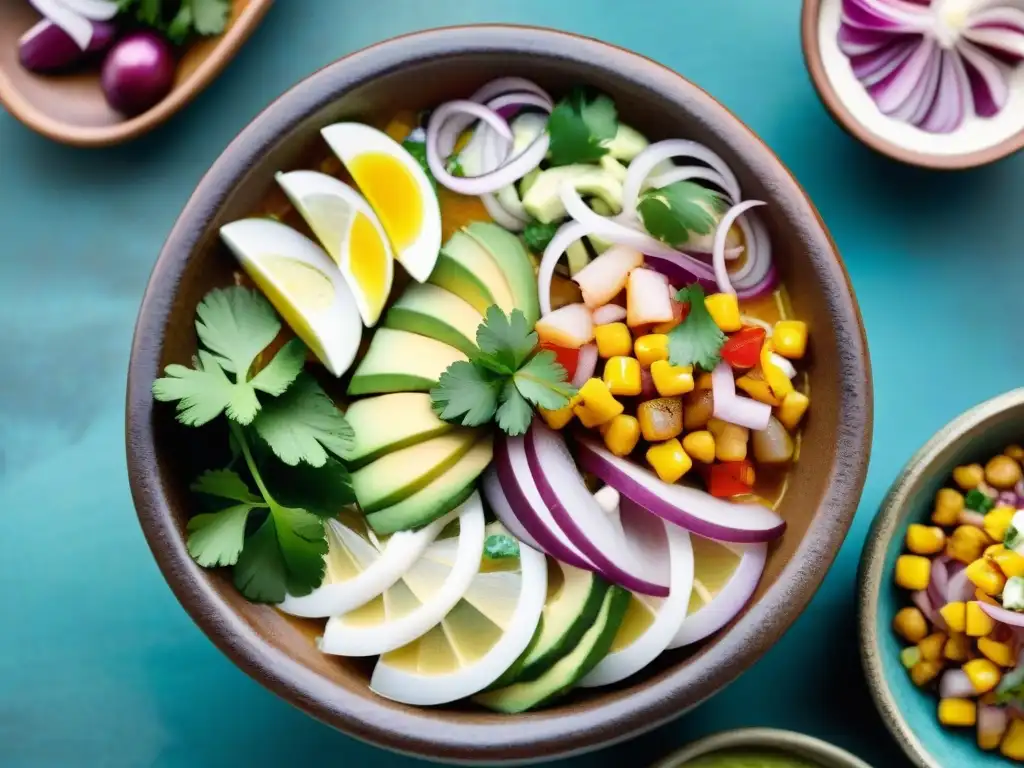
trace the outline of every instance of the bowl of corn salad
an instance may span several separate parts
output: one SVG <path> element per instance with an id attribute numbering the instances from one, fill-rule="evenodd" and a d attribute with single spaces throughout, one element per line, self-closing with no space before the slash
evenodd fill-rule
<path id="1" fill-rule="evenodd" d="M 912 458 L 892 486 L 868 534 L 859 576 L 859 625 L 863 660 L 869 687 L 887 725 L 914 763 L 924 768 L 1024 764 L 1024 447 L 1024 389 L 1017 389 L 975 406 L 944 427 Z"/>

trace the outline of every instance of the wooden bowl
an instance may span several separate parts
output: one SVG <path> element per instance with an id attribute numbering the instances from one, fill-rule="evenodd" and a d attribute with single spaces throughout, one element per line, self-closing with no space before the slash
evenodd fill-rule
<path id="1" fill-rule="evenodd" d="M 655 764 L 652 768 L 685 768 L 696 758 L 739 750 L 773 755 L 780 759 L 793 758 L 812 763 L 821 768 L 870 768 L 867 763 L 838 747 L 813 737 L 791 731 L 766 728 L 750 728 L 722 732 L 708 736 L 686 746 Z"/>
<path id="2" fill-rule="evenodd" d="M 752 132 L 711 97 L 669 69 L 633 53 L 593 40 L 549 30 L 508 26 L 477 26 L 430 30 L 381 43 L 327 66 L 280 97 L 233 141 L 202 180 L 174 228 L 156 264 L 139 314 L 129 369 L 127 403 L 127 451 L 132 489 L 141 524 L 161 569 L 181 603 L 213 641 L 252 677 L 314 716 L 350 734 L 391 749 L 442 760 L 502 762 L 555 757 L 593 749 L 636 735 L 684 713 L 728 684 L 775 643 L 808 603 L 832 562 L 852 520 L 865 477 L 872 430 L 871 381 L 863 327 L 846 271 L 815 208 L 779 160 Z M 513 74 L 533 79 L 557 94 L 584 82 L 610 94 L 630 123 L 652 138 L 687 137 L 707 144 L 731 165 L 748 196 L 769 201 L 767 219 L 779 265 L 791 291 L 796 314 L 809 322 L 814 346 L 809 359 L 814 401 L 807 423 L 802 454 L 781 511 L 790 529 L 772 550 L 757 596 L 738 620 L 698 649 L 666 654 L 643 674 L 619 686 L 578 692 L 549 709 L 508 717 L 469 707 L 415 708 L 386 701 L 369 691 L 367 662 L 323 656 L 310 639 L 319 628 L 295 623 L 273 609 L 244 601 L 224 574 L 201 569 L 188 557 L 182 533 L 193 507 L 185 464 L 195 445 L 195 434 L 176 425 L 171 407 L 153 405 L 150 386 L 167 363 L 188 361 L 195 348 L 193 321 L 196 304 L 210 288 L 229 280 L 234 263 L 218 239 L 218 227 L 251 213 L 274 186 L 274 171 L 297 168 L 321 140 L 317 131 L 326 124 L 430 106 L 466 94 L 495 77 Z"/>
<path id="3" fill-rule="evenodd" d="M 101 89 L 99 65 L 94 65 L 73 74 L 49 75 L 36 74 L 23 68 L 18 59 L 18 38 L 41 18 L 26 0 L 0 0 L 0 101 L 14 116 L 31 129 L 58 142 L 85 147 L 99 147 L 117 144 L 138 137 L 162 123 L 187 104 L 219 74 L 257 27 L 275 0 L 233 0 L 228 28 L 219 36 L 199 39 L 186 49 L 179 61 L 173 90 L 159 103 L 140 115 L 128 117 L 108 106 Z"/>

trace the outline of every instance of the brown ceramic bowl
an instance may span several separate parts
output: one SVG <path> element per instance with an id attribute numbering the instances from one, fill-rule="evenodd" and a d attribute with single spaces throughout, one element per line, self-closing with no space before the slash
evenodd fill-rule
<path id="1" fill-rule="evenodd" d="M 942 170 L 959 170 L 985 165 L 1014 153 L 1024 147 L 1024 128 L 993 144 L 975 150 L 934 153 L 908 148 L 885 138 L 855 117 L 829 75 L 821 48 L 819 26 L 824 8 L 834 3 L 838 6 L 841 0 L 803 0 L 801 27 L 802 45 L 805 63 L 814 85 L 824 105 L 838 125 L 854 137 L 876 151 L 907 164 Z"/>
<path id="2" fill-rule="evenodd" d="M 73 74 L 42 75 L 26 71 L 18 62 L 18 38 L 41 18 L 26 0 L 0 0 L 0 102 L 22 123 L 41 134 L 61 143 L 86 147 L 101 147 L 120 143 L 142 135 L 166 120 L 188 103 L 220 73 L 255 29 L 272 4 L 274 0 L 232 0 L 232 10 L 228 28 L 219 36 L 200 39 L 187 48 L 179 61 L 174 85 L 169 95 L 154 107 L 137 116 L 127 117 L 108 106 L 101 89 L 99 65 L 93 65 Z"/>
<path id="3" fill-rule="evenodd" d="M 578 753 L 625 739 L 677 717 L 723 688 L 773 645 L 808 603 L 832 562 L 853 517 L 865 477 L 872 430 L 871 383 L 865 336 L 848 276 L 813 205 L 774 154 L 743 124 L 703 91 L 657 63 L 598 41 L 547 30 L 504 25 L 432 30 L 381 43 L 328 66 L 287 92 L 253 121 L 225 151 L 199 185 L 174 228 L 156 265 L 139 314 L 129 369 L 127 401 L 127 451 L 132 490 L 141 523 L 159 565 L 179 600 L 215 644 L 254 678 L 314 716 L 350 734 L 382 746 L 445 761 L 522 761 Z M 188 361 L 194 350 L 193 310 L 210 287 L 229 281 L 233 262 L 217 238 L 220 225 L 250 214 L 274 186 L 273 172 L 296 168 L 320 141 L 318 129 L 334 120 L 376 117 L 403 108 L 420 108 L 471 92 L 486 80 L 512 74 L 532 78 L 557 94 L 581 82 L 608 92 L 631 123 L 654 139 L 685 136 L 708 144 L 732 166 L 748 196 L 769 201 L 767 218 L 779 264 L 798 315 L 809 322 L 814 346 L 809 362 L 814 394 L 802 455 L 781 510 L 790 528 L 773 550 L 756 597 L 740 618 L 696 651 L 669 653 L 630 683 L 576 694 L 550 708 L 519 716 L 497 715 L 469 707 L 415 708 L 386 701 L 369 691 L 366 663 L 321 655 L 310 638 L 319 628 L 296 623 L 271 608 L 242 600 L 225 574 L 199 569 L 188 556 L 182 533 L 192 508 L 185 465 L 196 435 L 176 426 L 171 407 L 154 407 L 149 388 L 166 363 Z"/>

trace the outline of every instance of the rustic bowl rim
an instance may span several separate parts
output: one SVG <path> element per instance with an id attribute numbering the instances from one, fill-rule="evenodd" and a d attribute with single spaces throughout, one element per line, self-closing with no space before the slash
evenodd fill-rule
<path id="1" fill-rule="evenodd" d="M 819 213 L 785 167 L 752 131 L 709 95 L 665 66 L 624 49 L 591 38 L 543 28 L 511 25 L 464 25 L 420 31 L 378 43 L 330 64 L 287 91 L 254 119 L 225 150 L 201 181 L 176 223 L 154 267 L 138 317 L 129 366 L 126 411 L 126 438 L 130 484 L 140 522 L 156 561 L 179 601 L 212 641 L 242 669 L 271 690 L 313 716 L 365 741 L 400 752 L 451 762 L 523 762 L 576 754 L 619 742 L 667 722 L 722 689 L 774 644 L 807 605 L 834 559 L 851 524 L 865 480 L 872 428 L 872 387 L 866 337 L 848 275 Z M 777 581 L 720 642 L 706 652 L 701 665 L 682 666 L 588 712 L 535 713 L 495 723 L 431 727 L 437 721 L 404 711 L 384 700 L 370 707 L 350 692 L 328 682 L 266 642 L 224 603 L 188 556 L 156 467 L 151 389 L 175 292 L 186 264 L 203 231 L 253 162 L 313 113 L 352 88 L 409 64 L 458 54 L 497 52 L 520 56 L 544 53 L 569 65 L 595 63 L 670 102 L 693 101 L 698 116 L 743 145 L 742 154 L 756 165 L 771 167 L 775 195 L 797 209 L 819 276 L 830 289 L 830 314 L 846 348 L 837 374 L 845 383 L 838 396 L 844 434 L 829 472 L 830 482 L 814 521 Z"/>
<path id="2" fill-rule="evenodd" d="M 682 761 L 740 747 L 761 747 L 806 758 L 824 761 L 822 768 L 872 768 L 867 763 L 846 750 L 816 737 L 789 730 L 770 728 L 741 728 L 708 735 L 668 755 L 650 768 L 687 768 Z"/>
<path id="3" fill-rule="evenodd" d="M 939 429 L 909 460 L 891 486 L 869 529 L 858 575 L 858 619 L 862 662 L 872 698 L 887 728 L 910 759 L 921 768 L 945 768 L 921 743 L 905 719 L 886 681 L 882 666 L 882 651 L 876 630 L 879 597 L 885 575 L 886 552 L 897 529 L 909 511 L 907 504 L 921 482 L 926 480 L 935 464 L 945 459 L 945 454 L 956 446 L 971 432 L 1013 408 L 1024 406 L 1024 388 L 1018 388 L 996 396 L 970 408 Z"/>
<path id="4" fill-rule="evenodd" d="M 826 109 L 836 123 L 852 136 L 877 152 L 906 164 L 936 170 L 963 170 L 990 164 L 1006 157 L 1024 148 L 1024 126 L 1016 133 L 991 146 L 969 152 L 950 155 L 941 155 L 907 149 L 881 137 L 871 131 L 852 114 L 834 88 L 824 68 L 819 44 L 818 23 L 821 6 L 824 0 L 803 0 L 801 16 L 801 36 L 804 61 L 813 84 Z"/>

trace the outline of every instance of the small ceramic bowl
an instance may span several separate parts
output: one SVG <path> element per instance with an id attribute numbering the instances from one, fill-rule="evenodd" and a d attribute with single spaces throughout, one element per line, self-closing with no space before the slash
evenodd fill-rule
<path id="1" fill-rule="evenodd" d="M 848 752 L 821 740 L 791 731 L 763 728 L 753 728 L 730 731 L 714 734 L 689 745 L 658 762 L 650 768 L 684 768 L 695 759 L 720 753 L 727 754 L 732 751 L 739 751 L 800 759 L 819 768 L 871 768 L 868 764 Z"/>
<path id="2" fill-rule="evenodd" d="M 805 64 L 820 98 L 835 121 L 852 136 L 878 152 L 905 163 L 928 168 L 948 170 L 963 169 L 984 165 L 1008 156 L 1024 147 L 1024 72 L 1019 67 L 1010 79 L 1010 97 L 1006 107 L 993 118 L 968 117 L 963 126 L 948 134 L 929 133 L 881 113 L 861 83 L 855 78 L 849 60 L 838 48 L 837 39 L 843 0 L 804 0 L 802 14 L 802 42 Z"/>
<path id="3" fill-rule="evenodd" d="M 919 768 L 947 768 L 951 766 L 1007 766 L 1007 758 L 980 750 L 975 743 L 973 728 L 957 733 L 941 727 L 936 717 L 937 700 L 933 693 L 915 687 L 898 657 L 903 645 L 890 628 L 896 612 L 907 604 L 905 594 L 894 585 L 892 572 L 902 549 L 908 525 L 928 520 L 936 491 L 947 483 L 955 466 L 977 461 L 982 463 L 1011 443 L 1019 443 L 1024 437 L 1024 387 L 987 401 L 971 409 L 945 426 L 910 460 L 892 486 L 868 534 L 859 572 L 859 628 L 863 661 L 871 693 L 885 723 L 908 756 Z"/>
<path id="4" fill-rule="evenodd" d="M 70 74 L 37 74 L 24 69 L 18 59 L 18 39 L 41 18 L 26 0 L 0 0 L 0 103 L 27 127 L 58 142 L 83 147 L 100 147 L 114 145 L 141 136 L 165 121 L 187 104 L 220 73 L 252 33 L 273 4 L 273 0 L 233 0 L 228 27 L 220 36 L 199 39 L 187 47 L 179 61 L 173 88 L 163 100 L 142 114 L 126 117 L 107 104 L 100 85 L 100 67 L 95 65 Z"/>

